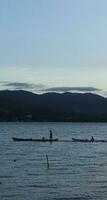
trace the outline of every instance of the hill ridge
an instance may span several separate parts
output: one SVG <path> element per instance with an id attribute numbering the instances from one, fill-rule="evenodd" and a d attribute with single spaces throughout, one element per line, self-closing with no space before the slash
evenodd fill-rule
<path id="1" fill-rule="evenodd" d="M 104 97 L 96 94 L 90 93 L 72 93 L 68 92 L 62 93 L 56 93 L 54 92 L 50 93 L 37 94 L 30 92 L 22 90 L 3 90 L 1 91 L 0 92 L 0 121 L 85 121 L 102 121 L 107 122 L 107 98 Z"/>

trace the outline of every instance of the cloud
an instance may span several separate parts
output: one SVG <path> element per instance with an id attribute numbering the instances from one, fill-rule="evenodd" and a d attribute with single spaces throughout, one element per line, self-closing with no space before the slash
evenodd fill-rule
<path id="1" fill-rule="evenodd" d="M 0 88 L 2 89 L 17 90 L 25 90 L 30 91 L 36 93 L 51 92 L 63 92 L 61 93 L 66 92 L 95 92 L 99 93 L 103 91 L 99 89 L 94 87 L 51 87 L 49 88 L 42 84 L 27 83 L 25 82 L 0 82 Z"/>
<path id="2" fill-rule="evenodd" d="M 102 91 L 100 89 L 93 87 L 50 87 L 52 88 L 47 88 L 42 90 L 42 91 L 49 92 L 69 92 L 73 91 L 84 92 L 97 92 Z"/>
<path id="3" fill-rule="evenodd" d="M 13 82 L 15 83 L 8 83 L 3 85 L 9 87 L 11 88 L 14 89 L 30 89 L 34 88 L 34 85 L 33 84 L 23 83 Z"/>
<path id="4" fill-rule="evenodd" d="M 0 84 L 1 86 L 7 88 L 5 89 L 19 90 L 42 90 L 45 86 L 42 84 L 36 84 L 21 82 L 0 82 Z"/>
<path id="5" fill-rule="evenodd" d="M 102 91 L 103 95 L 103 96 L 107 98 L 107 91 Z"/>

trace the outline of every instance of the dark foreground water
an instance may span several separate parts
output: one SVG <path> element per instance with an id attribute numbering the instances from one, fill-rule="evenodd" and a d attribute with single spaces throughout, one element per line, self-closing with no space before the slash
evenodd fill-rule
<path id="1" fill-rule="evenodd" d="M 107 139 L 107 123 L 38 123 L 0 123 L 0 192 L 0 200 L 69 200 L 107 200 L 107 143 L 75 143 L 71 142 L 72 137 L 81 138 L 91 138 L 92 134 L 96 139 Z M 28 142 L 16 142 L 12 141 L 12 136 L 16 137 L 31 138 L 49 137 L 49 127 L 53 130 L 54 136 L 62 140 L 66 140 L 68 141 L 50 143 Z M 50 167 L 47 170 L 46 155 L 48 155 Z"/>

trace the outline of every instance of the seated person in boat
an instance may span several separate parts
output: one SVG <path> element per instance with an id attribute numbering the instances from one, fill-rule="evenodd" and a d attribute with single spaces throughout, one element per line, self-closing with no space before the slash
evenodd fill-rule
<path id="1" fill-rule="evenodd" d="M 42 141 L 45 141 L 45 137 L 42 137 Z"/>
<path id="2" fill-rule="evenodd" d="M 94 137 L 92 135 L 91 141 L 94 142 Z"/>

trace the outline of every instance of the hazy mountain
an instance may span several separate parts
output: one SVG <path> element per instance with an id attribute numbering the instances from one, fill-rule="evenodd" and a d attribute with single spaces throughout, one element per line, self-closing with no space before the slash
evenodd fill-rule
<path id="1" fill-rule="evenodd" d="M 101 96 L 89 93 L 82 94 L 80 93 L 65 93 L 61 94 L 57 93 L 48 93 L 39 95 L 24 91 L 10 91 L 6 90 L 8 91 L 0 91 L 0 120 L 3 121 L 18 121 L 16 120 L 23 121 L 107 121 L 107 98 L 105 98 Z"/>

